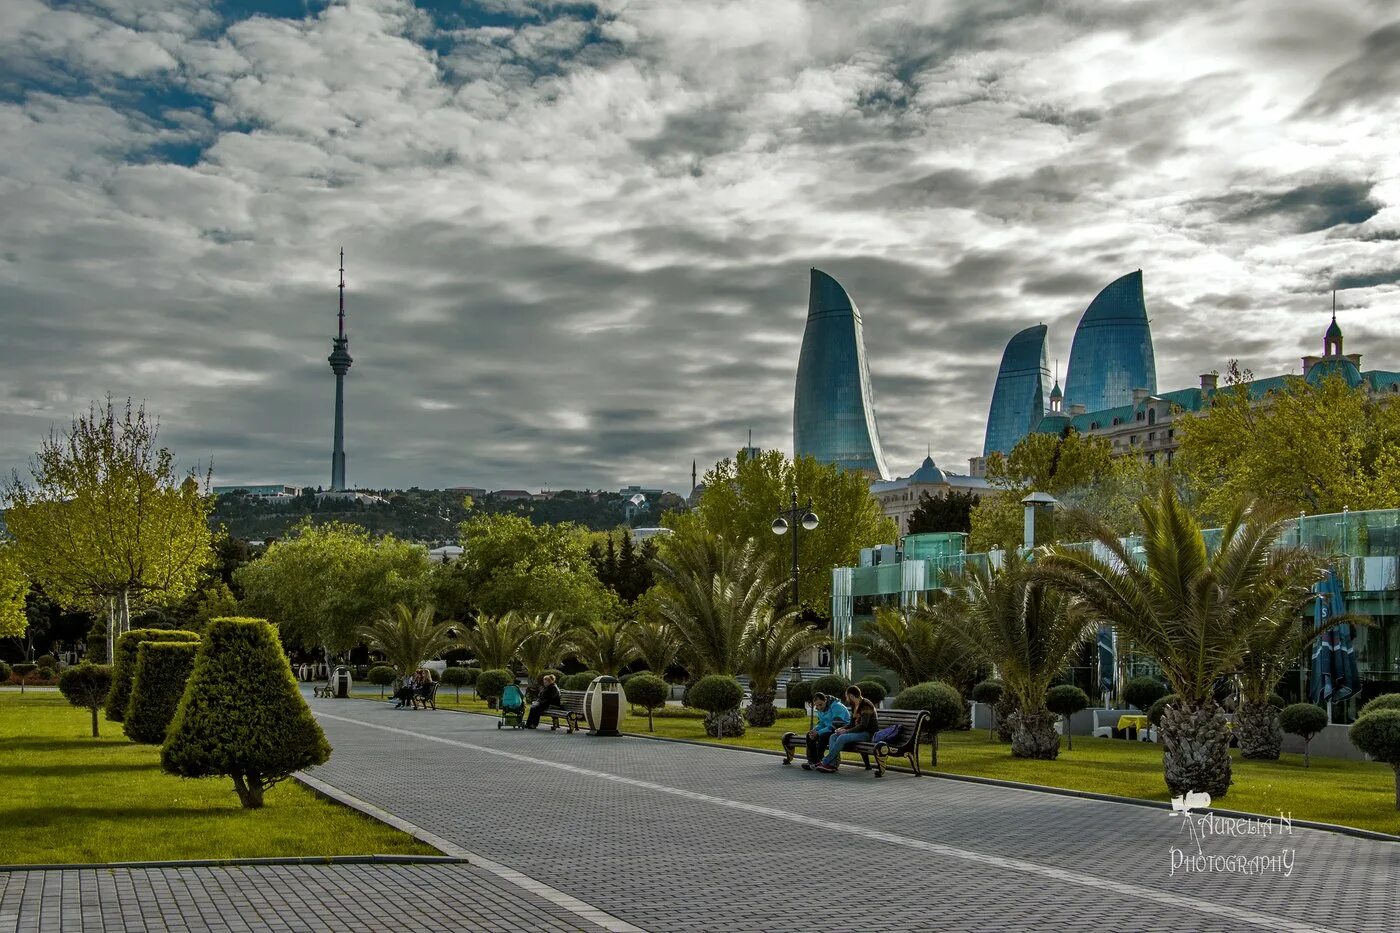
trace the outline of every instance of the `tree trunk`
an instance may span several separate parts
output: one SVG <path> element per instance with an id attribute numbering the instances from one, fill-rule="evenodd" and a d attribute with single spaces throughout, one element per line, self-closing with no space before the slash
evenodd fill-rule
<path id="1" fill-rule="evenodd" d="M 263 791 L 258 774 L 250 773 L 246 776 L 241 772 L 234 771 L 231 776 L 242 806 L 247 809 L 258 809 L 263 807 Z"/>
<path id="2" fill-rule="evenodd" d="M 1165 781 L 1172 795 L 1179 796 L 1191 791 L 1205 792 L 1217 799 L 1225 796 L 1232 781 L 1229 751 L 1229 733 L 1225 713 L 1216 703 L 1210 702 L 1196 708 L 1169 706 L 1162 713 L 1160 730 L 1164 747 L 1163 759 Z"/>
<path id="3" fill-rule="evenodd" d="M 94 705 L 90 707 L 91 716 L 92 736 L 95 738 L 99 737 L 98 707 Z"/>
<path id="4" fill-rule="evenodd" d="M 648 718 L 648 731 L 654 733 L 653 712 L 655 711 L 649 706 L 647 710 Z"/>
<path id="5" fill-rule="evenodd" d="M 745 720 L 742 711 L 736 708 L 719 713 L 707 713 L 704 721 L 706 734 L 711 737 L 722 738 L 726 736 L 741 736 L 745 734 L 746 730 Z"/>
<path id="6" fill-rule="evenodd" d="M 938 734 L 936 731 L 931 733 L 929 741 L 931 763 L 931 767 L 936 768 L 938 764 Z"/>
<path id="7" fill-rule="evenodd" d="M 1054 729 L 1055 716 L 1046 710 L 1028 711 L 1017 711 L 1011 715 L 1013 732 L 1011 742 L 1013 757 L 1048 760 L 1057 759 L 1059 751 L 1059 738 Z"/>
<path id="8" fill-rule="evenodd" d="M 1012 741 L 1013 725 L 1011 719 L 1017 708 L 1015 701 L 1006 691 L 994 706 L 995 733 L 998 739 L 1003 742 L 1008 742 Z"/>
<path id="9" fill-rule="evenodd" d="M 1237 712 L 1235 731 L 1238 737 L 1241 756 L 1246 759 L 1261 760 L 1277 760 L 1280 755 L 1283 734 L 1280 726 L 1278 709 L 1268 702 L 1258 705 L 1243 700 Z"/>
<path id="10" fill-rule="evenodd" d="M 116 620 L 115 600 L 109 596 L 107 635 L 107 663 L 112 664 L 115 656 Z"/>
<path id="11" fill-rule="evenodd" d="M 1396 809 L 1400 812 L 1400 765 L 1394 766 L 1395 776 Z"/>
<path id="12" fill-rule="evenodd" d="M 123 634 L 130 630 L 130 615 L 129 592 L 128 588 L 124 588 L 118 593 L 116 606 L 118 629 L 118 635 Z"/>
<path id="13" fill-rule="evenodd" d="M 774 704 L 775 694 L 753 692 L 751 703 L 746 713 L 748 724 L 755 727 L 764 727 L 773 725 L 776 720 L 776 710 Z"/>

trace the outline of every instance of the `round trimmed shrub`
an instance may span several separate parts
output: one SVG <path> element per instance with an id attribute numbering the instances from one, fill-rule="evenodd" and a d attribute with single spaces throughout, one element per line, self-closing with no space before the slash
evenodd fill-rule
<path id="1" fill-rule="evenodd" d="M 98 711 L 105 703 L 112 684 L 112 674 L 109 666 L 84 662 L 66 669 L 61 675 L 59 681 L 59 690 L 72 705 L 89 709 L 91 713 L 92 734 L 94 738 L 99 737 Z"/>
<path id="2" fill-rule="evenodd" d="M 1168 688 L 1155 678 L 1147 676 L 1143 676 L 1130 679 L 1124 686 L 1123 691 L 1124 702 L 1141 711 L 1148 711 L 1155 702 L 1168 694 Z"/>
<path id="3" fill-rule="evenodd" d="M 12 671 L 11 666 L 0 660 L 0 684 L 7 682 L 10 678 Z"/>
<path id="4" fill-rule="evenodd" d="M 561 689 L 576 691 L 586 690 L 594 679 L 602 675 L 596 671 L 587 670 L 562 677 L 561 684 Z"/>
<path id="5" fill-rule="evenodd" d="M 1349 738 L 1356 747 L 1376 760 L 1389 764 L 1395 771 L 1396 797 L 1396 808 L 1400 811 L 1400 709 L 1383 707 L 1371 711 L 1359 717 L 1349 728 Z"/>
<path id="6" fill-rule="evenodd" d="M 469 685 L 475 685 L 483 669 L 472 666 L 463 668 L 468 674 L 469 679 L 467 683 Z"/>
<path id="7" fill-rule="evenodd" d="M 476 683 L 477 694 L 488 701 L 489 708 L 494 708 L 504 689 L 507 685 L 514 682 L 514 678 L 510 671 L 503 669 L 483 670 L 477 678 Z"/>
<path id="8" fill-rule="evenodd" d="M 1389 709 L 1400 710 L 1400 693 L 1391 693 L 1377 696 L 1371 699 L 1359 709 L 1358 716 L 1377 711 Z"/>
<path id="9" fill-rule="evenodd" d="M 860 688 L 863 697 L 868 699 L 877 706 L 885 699 L 889 692 L 888 687 L 882 679 L 876 678 L 871 678 L 857 682 L 856 686 Z"/>
<path id="10" fill-rule="evenodd" d="M 301 769 L 324 763 L 332 751 L 300 692 L 275 628 L 263 619 L 233 617 L 211 619 L 196 656 L 193 671 L 169 729 L 162 751 L 162 765 L 165 771 L 187 777 L 229 775 L 243 807 L 261 808 L 266 789 Z"/>
<path id="11" fill-rule="evenodd" d="M 1000 680 L 990 679 L 979 682 L 973 688 L 969 696 L 973 701 L 993 706 L 1000 700 L 1004 692 L 1004 686 Z"/>
<path id="12" fill-rule="evenodd" d="M 123 719 L 123 728 L 129 739 L 144 744 L 162 744 L 191 674 L 199 642 L 144 642 L 139 645 L 130 700 Z"/>
<path id="13" fill-rule="evenodd" d="M 851 681 L 847 678 L 837 674 L 827 674 L 817 678 L 811 682 L 813 691 L 822 693 L 839 698 L 843 696 Z"/>
<path id="14" fill-rule="evenodd" d="M 965 703 L 957 690 L 946 683 L 931 681 L 905 688 L 894 698 L 893 707 L 897 709 L 923 710 L 929 714 L 925 721 L 925 733 L 930 739 L 932 765 L 937 766 L 937 736 L 939 732 L 955 728 L 962 720 L 965 713 Z"/>
<path id="15" fill-rule="evenodd" d="M 40 670 L 45 671 L 44 677 L 52 676 L 50 672 L 57 668 L 58 662 L 56 658 L 51 654 L 47 653 L 36 658 L 35 662 Z"/>
<path id="16" fill-rule="evenodd" d="M 37 665 L 31 662 L 21 662 L 13 665 L 13 672 L 18 679 L 21 687 L 21 693 L 24 693 L 24 686 L 26 682 L 37 669 Z"/>
<path id="17" fill-rule="evenodd" d="M 1280 727 L 1286 732 L 1302 737 L 1305 745 L 1305 766 L 1310 765 L 1309 745 L 1311 738 L 1324 729 L 1328 723 L 1328 712 L 1321 707 L 1310 703 L 1299 703 L 1288 706 L 1280 713 L 1279 720 Z"/>
<path id="18" fill-rule="evenodd" d="M 1276 693 L 1271 693 L 1267 699 L 1267 703 L 1280 711 L 1286 707 L 1287 703 L 1283 697 Z"/>
<path id="19" fill-rule="evenodd" d="M 134 677 L 137 652 L 141 643 L 151 641 L 199 642 L 201 635 L 193 631 L 140 628 L 123 633 L 116 641 L 112 688 L 108 696 L 105 714 L 110 721 L 121 722 L 130 701 L 131 688 Z"/>
<path id="20" fill-rule="evenodd" d="M 670 685 L 660 677 L 648 672 L 640 672 L 630 677 L 624 687 L 624 692 L 628 702 L 646 709 L 648 713 L 648 723 L 649 731 L 654 731 L 652 713 L 656 708 L 664 706 L 670 694 Z"/>
<path id="21" fill-rule="evenodd" d="M 787 682 L 785 690 L 786 696 L 785 704 L 787 708 L 795 710 L 803 710 L 810 703 L 815 692 L 814 682 L 799 680 L 791 680 Z"/>
<path id="22" fill-rule="evenodd" d="M 467 686 L 470 682 L 470 676 L 466 669 L 461 667 L 447 667 L 441 675 L 440 683 L 444 686 L 450 686 L 455 689 L 456 697 L 460 701 L 460 690 L 462 686 Z"/>
<path id="23" fill-rule="evenodd" d="M 705 722 L 707 734 L 716 737 L 743 735 L 747 727 L 738 710 L 743 698 L 743 687 L 736 678 L 730 675 L 712 674 L 702 678 L 689 690 L 688 705 L 703 710 L 707 713 Z"/>
<path id="24" fill-rule="evenodd" d="M 1167 706 L 1179 701 L 1179 696 L 1174 693 L 1170 693 L 1156 700 L 1149 708 L 1146 713 L 1150 724 L 1154 727 L 1159 727 L 1162 716 Z"/>
<path id="25" fill-rule="evenodd" d="M 1068 683 L 1050 688 L 1046 695 L 1046 706 L 1052 712 L 1063 717 L 1065 733 L 1068 739 L 1068 746 L 1072 751 L 1072 715 L 1088 707 L 1089 699 L 1086 693 L 1079 687 Z"/>
<path id="26" fill-rule="evenodd" d="M 105 619 L 98 619 L 85 636 L 85 644 L 86 648 L 84 659 L 92 663 L 104 665 L 109 664 L 107 640 L 107 624 Z"/>
<path id="27" fill-rule="evenodd" d="M 398 678 L 394 669 L 387 665 L 377 665 L 369 668 L 365 679 L 370 683 L 381 687 L 381 698 L 384 693 L 383 688 L 393 683 Z"/>

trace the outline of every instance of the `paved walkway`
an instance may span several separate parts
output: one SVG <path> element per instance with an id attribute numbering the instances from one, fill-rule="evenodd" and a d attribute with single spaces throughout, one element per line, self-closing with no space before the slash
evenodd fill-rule
<path id="1" fill-rule="evenodd" d="M 344 918 L 351 929 L 746 931 L 751 930 L 1392 930 L 1400 913 L 1400 845 L 1274 825 L 1270 835 L 1204 835 L 1194 873 L 1172 858 L 1198 855 L 1181 819 L 1159 810 L 892 773 L 880 781 L 855 768 L 830 777 L 783 767 L 771 756 L 640 740 L 497 729 L 489 718 L 455 713 L 394 711 L 389 704 L 312 700 L 336 752 L 313 778 L 431 833 L 450 851 L 471 853 L 473 865 L 292 867 L 19 873 L 0 879 L 0 929 L 330 929 L 329 917 Z M 867 879 L 856 901 L 842 894 L 853 869 Z"/>

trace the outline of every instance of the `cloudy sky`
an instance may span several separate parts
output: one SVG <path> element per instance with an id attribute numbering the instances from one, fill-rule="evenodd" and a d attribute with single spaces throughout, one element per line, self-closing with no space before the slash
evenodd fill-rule
<path id="1" fill-rule="evenodd" d="M 347 379 L 349 480 L 363 486 L 611 487 L 632 482 L 686 488 L 692 457 L 704 465 L 753 440 L 790 451 L 792 396 L 811 265 L 836 275 L 861 306 L 881 431 L 891 470 L 908 474 L 929 445 L 940 464 L 961 469 L 979 449 L 1000 350 L 1013 331 L 1044 320 L 1063 366 L 1076 319 L 1103 283 L 1142 267 L 1162 389 L 1183 387 L 1235 357 L 1259 374 L 1297 370 L 1300 355 L 1319 349 L 1333 287 L 1350 349 L 1364 353 L 1363 368 L 1400 369 L 1400 3 L 1395 0 L 953 0 L 875 3 L 870 0 L 701 0 L 233 2 L 190 0 L 3 0 L 0 16 L 0 470 L 21 465 L 50 427 L 107 393 L 146 399 L 183 464 L 213 460 L 217 482 L 328 483 L 333 378 L 325 361 L 335 323 L 336 249 L 345 246 L 353 368 Z"/>

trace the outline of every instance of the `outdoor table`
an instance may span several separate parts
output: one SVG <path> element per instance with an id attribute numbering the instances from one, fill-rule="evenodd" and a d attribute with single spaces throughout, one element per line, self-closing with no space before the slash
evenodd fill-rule
<path id="1" fill-rule="evenodd" d="M 1119 717 L 1117 725 L 1117 730 L 1126 732 L 1129 729 L 1133 729 L 1136 733 L 1149 728 L 1150 724 L 1148 716 L 1140 714 L 1126 714 Z"/>

